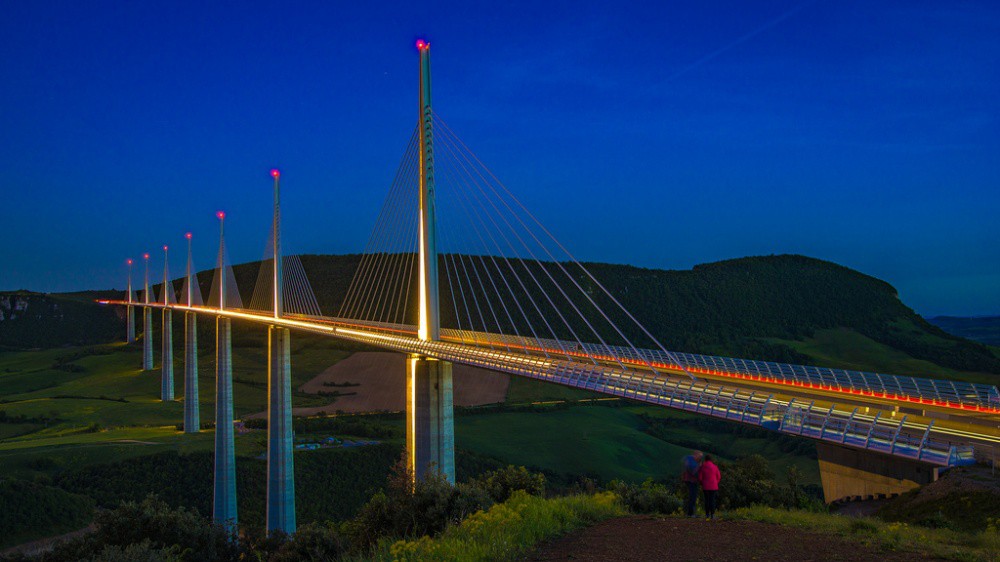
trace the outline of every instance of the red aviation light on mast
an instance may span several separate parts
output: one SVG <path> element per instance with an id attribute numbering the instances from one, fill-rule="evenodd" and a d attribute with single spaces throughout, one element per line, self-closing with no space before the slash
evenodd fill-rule
<path id="1" fill-rule="evenodd" d="M 418 50 L 422 51 L 423 50 L 429 49 L 429 42 L 428 42 L 423 39 L 418 39 L 416 42 L 416 46 Z"/>
<path id="2" fill-rule="evenodd" d="M 126 260 L 127 265 L 131 266 L 133 264 L 133 260 L 130 258 Z"/>
<path id="3" fill-rule="evenodd" d="M 193 239 L 192 238 L 192 233 L 189 232 L 185 234 L 185 238 L 189 240 Z"/>
<path id="4" fill-rule="evenodd" d="M 143 256 L 144 259 L 147 260 L 150 258 L 150 254 L 148 253 L 144 253 Z"/>
<path id="5" fill-rule="evenodd" d="M 169 246 L 165 245 L 163 247 L 164 252 L 168 251 L 168 247 Z"/>
<path id="6" fill-rule="evenodd" d="M 225 217 L 225 213 L 222 211 L 218 211 L 216 214 L 217 218 L 221 220 L 223 220 Z"/>
<path id="7" fill-rule="evenodd" d="M 272 169 L 270 172 L 271 176 L 276 179 L 278 179 L 280 176 L 280 171 L 277 169 Z"/>

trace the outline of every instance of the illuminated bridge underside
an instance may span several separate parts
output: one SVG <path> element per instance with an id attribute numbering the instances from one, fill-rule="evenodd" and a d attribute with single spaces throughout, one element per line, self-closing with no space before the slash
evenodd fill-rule
<path id="1" fill-rule="evenodd" d="M 678 368 L 649 351 L 649 355 L 637 359 L 631 350 L 549 340 L 552 349 L 529 350 L 519 338 L 442 329 L 442 338 L 449 341 L 419 341 L 414 326 L 366 323 L 339 318 L 292 316 L 274 317 L 261 312 L 169 305 L 169 308 L 207 313 L 318 333 L 404 353 L 411 353 L 554 383 L 749 424 L 776 431 L 942 466 L 973 464 L 973 446 L 952 444 L 931 437 L 932 424 L 907 425 L 905 416 L 900 420 L 886 420 L 830 408 L 820 412 L 797 402 L 776 400 L 771 395 L 677 377 Z M 749 377 L 771 368 L 769 382 L 780 382 L 779 372 L 792 381 L 803 381 L 794 377 L 825 377 L 833 370 L 677 353 L 691 373 L 731 369 L 737 385 L 741 374 Z M 942 383 L 954 389 L 953 403 L 981 409 L 995 407 L 988 390 L 983 401 L 973 401 L 980 390 L 970 391 L 960 382 L 953 387 L 944 381 L 934 381 L 940 391 Z M 921 390 L 923 386 L 900 383 L 891 390 L 886 389 L 887 397 L 911 402 L 913 389 Z M 634 361 L 613 360 L 612 352 L 626 358 L 631 351 Z M 875 392 L 871 385 L 844 391 Z M 824 389 L 836 389 L 838 385 L 827 383 Z M 888 375 L 877 375 L 883 381 L 890 380 Z"/>

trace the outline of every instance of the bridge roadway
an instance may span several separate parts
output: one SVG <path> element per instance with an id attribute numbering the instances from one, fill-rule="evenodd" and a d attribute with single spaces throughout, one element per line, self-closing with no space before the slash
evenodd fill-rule
<path id="1" fill-rule="evenodd" d="M 977 400 L 967 392 L 965 402 L 933 401 L 910 395 L 798 384 L 778 377 L 751 377 L 742 372 L 690 367 L 704 362 L 704 356 L 681 354 L 686 368 L 657 360 L 652 350 L 638 350 L 642 356 L 635 358 L 635 350 L 547 340 L 538 347 L 535 339 L 443 329 L 441 341 L 419 341 L 414 326 L 364 322 L 347 319 L 286 314 L 277 319 L 265 311 L 238 310 L 196 306 L 131 303 L 135 306 L 171 309 L 227 317 L 326 335 L 405 353 L 411 353 L 474 366 L 755 425 L 773 430 L 942 466 L 973 463 L 975 453 L 992 459 L 1000 447 L 1000 413 L 991 396 Z M 129 305 L 124 301 L 99 301 L 106 304 Z"/>

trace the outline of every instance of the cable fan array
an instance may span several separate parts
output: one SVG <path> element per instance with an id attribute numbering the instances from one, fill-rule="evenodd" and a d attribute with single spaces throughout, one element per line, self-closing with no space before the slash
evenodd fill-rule
<path id="1" fill-rule="evenodd" d="M 443 336 L 462 343 L 575 361 L 612 362 L 624 369 L 638 361 L 653 369 L 638 348 L 657 349 L 676 360 L 620 303 L 520 202 L 441 119 L 434 114 L 434 152 L 427 156 L 435 172 L 439 294 Z M 414 326 L 417 315 L 417 271 L 420 149 L 418 130 L 414 130 L 338 316 L 362 322 Z"/>
<path id="2" fill-rule="evenodd" d="M 282 280 L 282 314 L 321 317 L 321 311 L 299 256 L 298 255 L 282 256 L 281 264 Z M 269 311 L 274 310 L 274 288 L 273 223 L 266 246 L 249 306 L 250 310 Z"/>
<path id="3" fill-rule="evenodd" d="M 224 239 L 220 239 L 220 243 L 216 267 L 209 293 L 208 306 L 218 308 L 241 309 L 243 305 L 229 257 L 228 251 Z M 225 290 L 225 294 L 223 299 L 223 286 Z"/>

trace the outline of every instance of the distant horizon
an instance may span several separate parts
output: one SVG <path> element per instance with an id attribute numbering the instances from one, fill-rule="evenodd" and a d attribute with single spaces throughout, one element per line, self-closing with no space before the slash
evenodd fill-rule
<path id="1" fill-rule="evenodd" d="M 672 268 L 650 267 L 633 264 L 607 261 L 581 260 L 582 263 L 597 263 L 611 265 L 625 266 L 664 271 L 691 271 L 696 267 L 720 262 L 750 258 L 774 256 L 800 256 L 842 266 L 857 272 L 883 281 L 895 288 L 902 303 L 912 309 L 920 316 L 927 319 L 942 317 L 967 318 L 985 318 L 1000 317 L 1000 311 L 980 313 L 955 313 L 947 312 L 925 313 L 908 303 L 905 297 L 894 283 L 867 273 L 833 261 L 802 254 L 785 254 L 764 254 L 735 257 L 698 263 L 686 268 Z M 125 291 L 126 287 L 95 288 L 85 288 L 45 291 L 22 287 L 16 289 L 0 288 L 0 292 L 9 292 L 24 291 L 42 294 L 66 294 L 86 292 L 117 291 Z M 363 255 L 359 252 L 335 253 L 297 253 L 288 255 L 340 256 Z M 233 267 L 243 265 L 257 263 L 262 259 L 241 261 L 232 265 Z M 161 276 L 154 276 L 150 283 L 154 286 L 161 284 Z M 170 280 L 177 283 L 183 280 L 183 276 L 175 276 Z M 141 282 L 141 272 L 138 276 L 133 278 L 133 283 Z M 198 274 L 215 270 L 211 269 L 197 269 Z"/>

